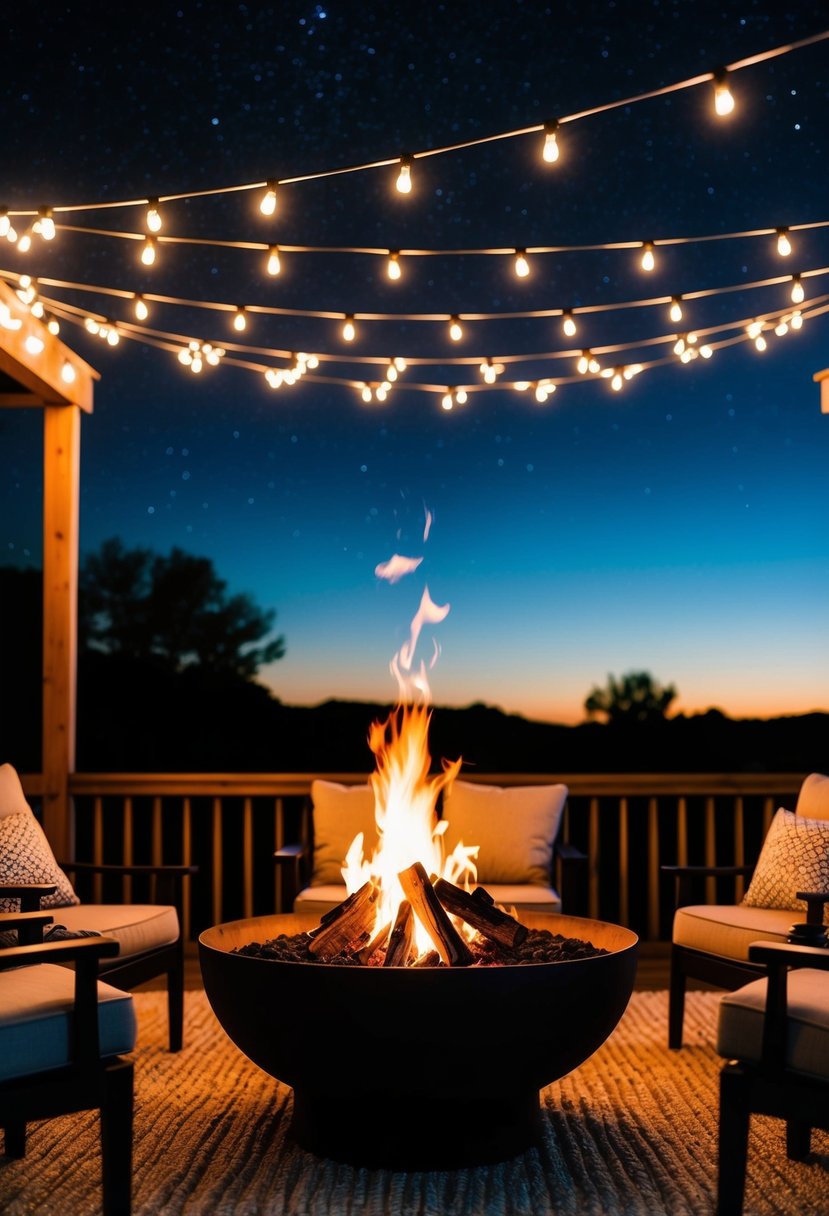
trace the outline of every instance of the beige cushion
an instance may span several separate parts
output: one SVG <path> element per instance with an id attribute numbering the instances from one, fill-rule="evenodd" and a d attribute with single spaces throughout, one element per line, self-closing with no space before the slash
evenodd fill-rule
<path id="1" fill-rule="evenodd" d="M 829 777 L 819 773 L 813 773 L 805 778 L 801 788 L 795 812 L 808 818 L 829 820 Z"/>
<path id="2" fill-rule="evenodd" d="M 100 969 L 105 970 L 107 966 L 117 966 L 124 958 L 176 942 L 179 936 L 179 922 L 175 907 L 162 905 L 143 905 L 139 904 L 109 905 L 84 904 L 74 907 L 61 909 L 54 914 L 54 921 L 73 931 L 83 929 L 96 931 L 119 942 L 120 952 L 116 958 L 102 960 Z"/>
<path id="3" fill-rule="evenodd" d="M 748 961 L 748 948 L 753 941 L 763 940 L 785 942 L 789 928 L 796 918 L 791 911 L 748 907 L 744 905 L 690 905 L 677 910 L 674 917 L 672 940 L 675 944 L 732 960 Z"/>
<path id="4" fill-rule="evenodd" d="M 776 814 L 768 832 L 750 884 L 743 901 L 746 906 L 787 909 L 800 914 L 800 919 L 805 919 L 805 903 L 796 899 L 796 892 L 829 892 L 829 820 L 807 818 L 781 808 Z"/>
<path id="5" fill-rule="evenodd" d="M 550 881 L 554 840 L 558 832 L 568 792 L 566 785 L 500 787 L 455 781 L 444 801 L 443 817 L 448 823 L 445 836 L 447 856 L 459 842 L 469 846 L 478 845 L 477 882 L 491 890 L 491 884 L 529 884 L 546 887 Z"/>
<path id="6" fill-rule="evenodd" d="M 24 810 L 0 816 L 0 883 L 15 884 L 54 884 L 57 891 L 41 900 L 41 908 L 48 909 L 79 903 L 68 877 L 57 864 L 46 837 L 30 809 L 24 802 Z M 0 911 L 8 912 L 19 911 L 21 902 L 16 898 L 1 898 Z"/>
<path id="7" fill-rule="evenodd" d="M 559 895 L 552 887 L 523 884 L 506 885 L 492 884 L 486 888 L 496 903 L 508 908 L 514 906 L 520 917 L 521 912 L 561 912 L 561 901 Z M 327 884 L 322 886 L 310 886 L 300 892 L 294 902 L 294 911 L 319 918 L 347 898 L 345 885 Z"/>
<path id="8" fill-rule="evenodd" d="M 314 852 L 311 882 L 313 886 L 342 884 L 342 867 L 347 851 L 358 832 L 364 832 L 364 855 L 370 858 L 377 846 L 374 793 L 369 785 L 348 786 L 322 780 L 314 780 L 311 787 L 314 834 Z"/>
<path id="9" fill-rule="evenodd" d="M 12 765 L 5 762 L 0 768 L 0 820 L 9 815 L 25 812 L 32 813 L 26 798 L 18 774 Z"/>
<path id="10" fill-rule="evenodd" d="M 70 1062 L 71 1014 L 74 996 L 74 972 L 66 967 L 49 964 L 0 971 L 0 1081 L 58 1068 Z M 131 996 L 104 983 L 98 982 L 100 1048 L 102 1056 L 118 1055 L 133 1050 L 136 1036 L 136 1020 Z"/>
<path id="11" fill-rule="evenodd" d="M 787 980 L 788 998 L 788 1031 L 786 1051 L 786 1064 L 796 1071 L 823 1079 L 829 1079 L 829 973 L 803 967 L 789 972 Z M 757 1061 L 761 1059 L 767 981 L 761 978 L 722 998 L 719 1007 L 717 1050 L 724 1057 Z"/>

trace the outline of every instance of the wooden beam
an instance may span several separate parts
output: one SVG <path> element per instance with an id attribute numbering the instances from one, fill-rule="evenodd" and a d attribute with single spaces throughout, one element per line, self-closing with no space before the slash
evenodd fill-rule
<path id="1" fill-rule="evenodd" d="M 44 405 L 43 591 L 43 651 L 42 768 L 44 780 L 43 826 L 57 856 L 73 858 L 74 835 L 67 779 L 75 766 L 75 738 L 80 437 L 80 409 L 76 406 Z"/>
<path id="2" fill-rule="evenodd" d="M 7 283 L 0 281 L 0 319 L 5 318 L 6 324 L 0 324 L 0 369 L 24 390 L 32 394 L 32 405 L 54 404 L 75 405 L 90 413 L 93 406 L 93 385 L 99 374 L 75 352 L 50 333 L 43 322 L 33 316 Z M 68 367 L 72 377 L 69 381 L 64 373 Z"/>

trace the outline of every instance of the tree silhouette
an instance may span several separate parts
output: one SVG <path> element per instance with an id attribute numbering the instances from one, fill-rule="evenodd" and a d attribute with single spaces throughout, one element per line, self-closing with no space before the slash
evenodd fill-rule
<path id="1" fill-rule="evenodd" d="M 604 688 L 593 686 L 584 703 L 584 708 L 589 718 L 599 713 L 605 715 L 608 722 L 613 724 L 650 723 L 664 720 L 670 705 L 678 694 L 674 685 L 661 686 L 647 671 L 625 673 L 618 681 L 611 673 Z"/>
<path id="2" fill-rule="evenodd" d="M 176 547 L 166 557 L 141 548 L 127 550 L 117 537 L 103 542 L 100 551 L 84 558 L 79 577 L 79 632 L 82 647 L 180 672 L 190 668 L 251 680 L 262 665 L 280 659 L 286 651 L 282 635 L 265 640 L 272 630 L 276 611 L 260 609 L 248 594 L 227 595 L 227 583 L 219 578 L 210 559 L 191 555 Z"/>

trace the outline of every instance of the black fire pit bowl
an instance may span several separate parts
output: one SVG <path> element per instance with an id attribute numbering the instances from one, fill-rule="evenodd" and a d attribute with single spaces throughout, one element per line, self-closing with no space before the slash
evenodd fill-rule
<path id="1" fill-rule="evenodd" d="M 620 1021 L 634 987 L 638 939 L 631 930 L 601 921 L 548 914 L 526 914 L 520 919 L 530 927 L 587 940 L 610 953 L 586 959 L 519 966 L 420 969 L 365 967 L 281 962 L 231 953 L 237 947 L 311 929 L 317 922 L 306 916 L 276 915 L 220 924 L 200 934 L 199 951 L 205 990 L 215 1014 L 230 1038 L 257 1066 L 294 1088 L 293 1136 L 302 1147 L 316 1154 L 364 1166 L 403 1169 L 450 1168 L 504 1160 L 534 1145 L 539 1127 L 539 1089 L 577 1068 L 599 1048 Z"/>

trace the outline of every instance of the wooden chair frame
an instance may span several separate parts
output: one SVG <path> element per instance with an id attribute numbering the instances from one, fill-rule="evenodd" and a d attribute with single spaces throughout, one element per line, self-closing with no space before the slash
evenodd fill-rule
<path id="1" fill-rule="evenodd" d="M 804 1160 L 810 1152 L 811 1131 L 814 1127 L 829 1130 L 829 1082 L 795 1072 L 786 1065 L 787 1015 L 787 977 L 789 969 L 805 967 L 829 971 L 829 949 L 769 942 L 760 942 L 750 945 L 749 957 L 752 964 L 769 975 L 763 1033 L 762 1057 L 760 1061 L 731 1060 L 723 1066 L 720 1076 L 720 1120 L 717 1216 L 739 1216 L 743 1207 L 750 1118 L 753 1113 L 786 1119 L 786 1148 L 789 1159 Z"/>
<path id="2" fill-rule="evenodd" d="M 102 937 L 63 942 L 27 944 L 0 950 L 0 970 L 47 963 L 74 963 L 75 982 L 70 1063 L 64 1067 L 0 1082 L 0 1124 L 4 1133 L 4 1154 L 20 1159 L 25 1155 L 27 1122 L 89 1110 L 100 1110 L 102 1158 L 103 1209 L 105 1216 L 128 1216 L 131 1209 L 132 1169 L 133 1061 L 122 1057 L 100 1058 L 97 985 L 100 960 L 117 955 L 119 947 L 115 940 Z M 17 929 L 20 941 L 42 933 L 43 926 L 53 922 L 51 914 L 30 912 L 21 914 L 0 914 L 0 929 Z"/>

